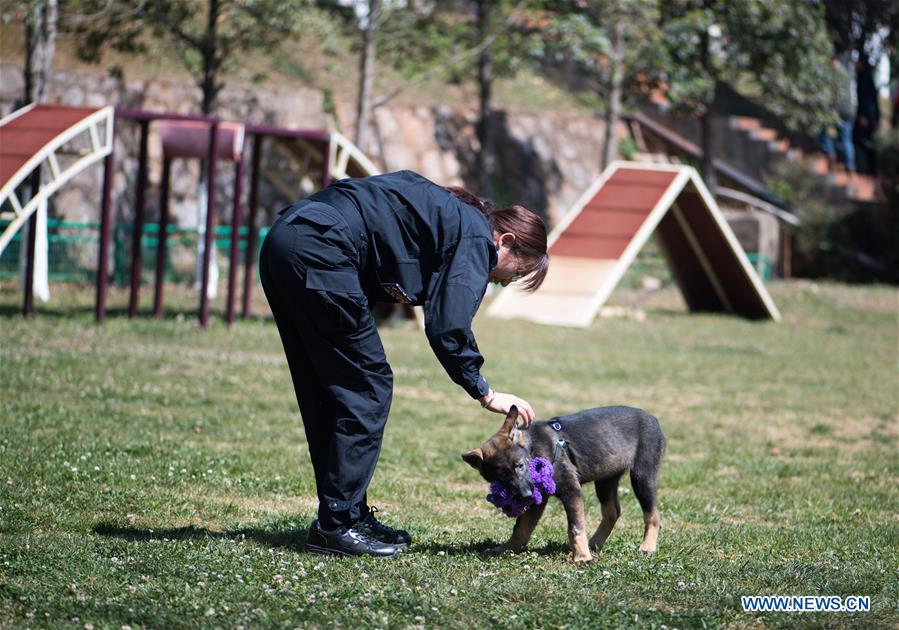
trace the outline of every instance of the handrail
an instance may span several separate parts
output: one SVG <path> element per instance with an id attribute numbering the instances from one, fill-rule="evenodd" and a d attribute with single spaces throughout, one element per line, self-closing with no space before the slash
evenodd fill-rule
<path id="1" fill-rule="evenodd" d="M 716 172 L 726 177 L 749 191 L 757 197 L 776 207 L 791 213 L 795 210 L 792 206 L 775 195 L 762 183 L 729 164 L 717 158 L 713 158 L 712 164 Z M 703 155 L 702 149 L 679 134 L 641 113 L 622 114 L 622 119 L 635 122 L 649 131 L 680 152 L 696 159 L 701 159 Z"/>
<path id="2" fill-rule="evenodd" d="M 716 196 L 730 199 L 744 203 L 764 211 L 789 224 L 798 227 L 801 223 L 800 219 L 794 214 L 783 210 L 761 199 L 734 189 L 718 186 L 715 192 Z"/>

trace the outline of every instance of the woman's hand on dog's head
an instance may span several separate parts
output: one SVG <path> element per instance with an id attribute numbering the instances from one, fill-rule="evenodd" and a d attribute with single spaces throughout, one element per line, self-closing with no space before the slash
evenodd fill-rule
<path id="1" fill-rule="evenodd" d="M 527 401 L 512 394 L 508 393 L 495 392 L 494 396 L 490 402 L 485 408 L 496 413 L 508 414 L 513 406 L 517 408 L 519 418 L 523 423 L 523 427 L 526 428 L 535 420 L 535 413 L 531 405 Z"/>

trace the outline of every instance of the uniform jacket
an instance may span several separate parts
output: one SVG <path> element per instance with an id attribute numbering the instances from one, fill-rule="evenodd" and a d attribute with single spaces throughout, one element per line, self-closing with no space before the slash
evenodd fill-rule
<path id="1" fill-rule="evenodd" d="M 480 210 L 462 202 L 442 187 L 411 171 L 400 172 L 358 179 L 343 179 L 310 196 L 307 201 L 315 201 L 337 208 L 343 214 L 358 212 L 364 223 L 364 260 L 360 261 L 359 273 L 362 286 L 370 301 L 391 301 L 424 306 L 426 335 L 435 354 L 453 381 L 462 386 L 474 399 L 484 396 L 489 390 L 486 380 L 479 373 L 484 362 L 471 329 L 471 322 L 485 293 L 489 273 L 498 261 L 490 223 Z"/>

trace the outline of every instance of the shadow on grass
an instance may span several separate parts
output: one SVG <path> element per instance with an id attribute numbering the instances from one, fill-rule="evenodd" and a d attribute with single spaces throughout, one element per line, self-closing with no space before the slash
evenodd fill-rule
<path id="1" fill-rule="evenodd" d="M 441 552 L 448 556 L 479 555 L 487 558 L 494 557 L 500 557 L 506 554 L 497 554 L 490 551 L 500 544 L 490 539 L 468 543 L 453 543 L 449 544 L 437 543 L 417 544 L 412 546 L 411 552 L 433 555 L 437 555 Z M 529 552 L 544 556 L 566 555 L 570 553 L 569 545 L 551 540 L 541 547 L 528 547 L 519 553 Z"/>
<path id="2" fill-rule="evenodd" d="M 164 529 L 145 529 L 122 526 L 112 523 L 99 523 L 93 529 L 93 533 L 102 536 L 137 542 L 186 540 L 193 539 L 241 540 L 249 539 L 274 548 L 283 548 L 295 551 L 303 551 L 309 529 L 304 528 L 276 531 L 248 528 L 217 532 L 189 525 L 184 527 Z"/>
<path id="3" fill-rule="evenodd" d="M 225 540 L 240 540 L 249 539 L 270 547 L 286 549 L 303 553 L 308 531 L 307 527 L 275 531 L 253 528 L 247 528 L 218 532 L 189 525 L 184 527 L 164 529 L 146 529 L 123 526 L 113 523 L 103 522 L 96 525 L 92 530 L 95 535 L 137 542 L 191 540 L 202 539 Z M 499 544 L 495 541 L 488 539 L 481 541 L 444 544 L 438 543 L 413 544 L 406 553 L 436 556 L 442 553 L 447 556 L 479 556 L 487 559 L 503 555 L 490 552 Z M 560 542 L 551 541 L 538 548 L 529 548 L 525 550 L 543 556 L 564 556 L 570 552 L 568 545 Z"/>

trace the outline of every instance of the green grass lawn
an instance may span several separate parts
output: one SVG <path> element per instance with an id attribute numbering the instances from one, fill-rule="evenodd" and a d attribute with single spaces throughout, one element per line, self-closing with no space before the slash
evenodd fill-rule
<path id="1" fill-rule="evenodd" d="M 416 544 L 396 560 L 332 559 L 302 553 L 306 528 L 315 515 L 314 488 L 303 433 L 276 328 L 264 317 L 227 328 L 218 318 L 202 333 L 191 315 L 129 321 L 119 313 L 125 296 L 112 294 L 113 313 L 103 328 L 93 325 L 91 289 L 57 289 L 52 303 L 27 322 L 17 314 L 19 294 L 9 283 L 0 287 L 0 627 L 247 627 L 340 625 L 344 627 L 591 627 L 818 626 L 895 627 L 899 621 L 899 518 L 897 440 L 897 290 L 893 287 L 851 287 L 831 284 L 775 283 L 770 289 L 785 318 L 780 324 L 685 313 L 678 295 L 667 289 L 646 303 L 646 319 L 599 319 L 586 331 L 477 318 L 475 327 L 491 384 L 529 399 L 543 418 L 603 404 L 634 404 L 658 416 L 669 443 L 659 491 L 663 523 L 658 554 L 637 553 L 643 526 L 639 507 L 626 483 L 622 488 L 622 517 L 606 546 L 589 567 L 569 564 L 563 509 L 553 499 L 527 553 L 490 558 L 482 551 L 508 536 L 512 523 L 483 500 L 488 487 L 458 456 L 493 433 L 503 418 L 483 411 L 445 376 L 421 332 L 402 326 L 382 331 L 397 383 L 393 409 L 370 497 L 391 524 L 410 529 Z M 740 595 L 870 595 L 870 613 L 744 613 Z M 599 502 L 587 492 L 590 528 L 599 521 Z M 173 304 L 196 308 L 186 289 L 170 298 Z"/>

